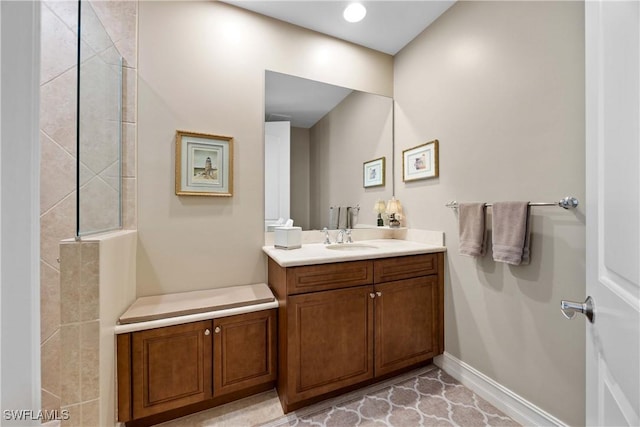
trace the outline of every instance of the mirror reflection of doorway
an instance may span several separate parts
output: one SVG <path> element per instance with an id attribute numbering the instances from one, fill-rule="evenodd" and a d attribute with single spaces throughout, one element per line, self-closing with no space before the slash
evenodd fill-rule
<path id="1" fill-rule="evenodd" d="M 289 219 L 290 215 L 290 122 L 286 121 L 280 122 L 265 122 L 265 231 L 272 231 L 270 228 L 281 218 L 285 220 Z"/>

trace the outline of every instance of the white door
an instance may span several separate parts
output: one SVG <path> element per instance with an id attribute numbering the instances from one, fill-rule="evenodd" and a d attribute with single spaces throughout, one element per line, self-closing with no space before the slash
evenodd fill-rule
<path id="1" fill-rule="evenodd" d="M 603 426 L 640 426 L 640 194 L 640 106 L 640 3 L 636 1 L 585 1 L 586 32 L 586 157 L 587 200 L 586 211 L 587 254 L 586 259 L 587 294 L 593 298 L 595 315 L 593 323 L 587 322 L 586 341 L 586 425 Z"/>
<path id="2" fill-rule="evenodd" d="M 290 122 L 265 122 L 265 230 L 269 232 L 269 226 L 273 225 L 281 218 L 285 220 L 289 219 L 290 213 Z"/>

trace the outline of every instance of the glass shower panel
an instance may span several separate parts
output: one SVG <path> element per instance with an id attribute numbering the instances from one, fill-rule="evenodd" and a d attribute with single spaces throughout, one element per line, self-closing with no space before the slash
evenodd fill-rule
<path id="1" fill-rule="evenodd" d="M 122 123 L 122 58 L 101 22 L 91 3 L 87 1 L 79 1 L 78 93 L 77 218 L 77 237 L 121 228 L 122 224 L 122 170 L 121 147 Z"/>

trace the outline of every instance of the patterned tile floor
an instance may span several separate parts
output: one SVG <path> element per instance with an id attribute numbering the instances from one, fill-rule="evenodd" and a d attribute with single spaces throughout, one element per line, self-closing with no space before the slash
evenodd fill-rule
<path id="1" fill-rule="evenodd" d="M 275 391 L 266 393 L 166 423 L 161 425 L 165 427 L 194 426 L 250 426 L 273 427 L 289 426 L 294 427 L 339 427 L 364 426 L 368 427 L 451 426 L 519 426 L 514 421 L 441 370 L 432 365 L 336 398 L 325 401 L 283 416 Z"/>

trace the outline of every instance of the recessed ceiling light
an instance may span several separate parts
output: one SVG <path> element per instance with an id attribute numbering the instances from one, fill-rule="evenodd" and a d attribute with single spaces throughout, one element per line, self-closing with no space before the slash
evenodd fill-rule
<path id="1" fill-rule="evenodd" d="M 359 22 L 365 17 L 367 12 L 365 7 L 359 3 L 352 3 L 346 7 L 343 14 L 345 20 L 352 23 Z"/>

